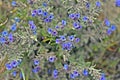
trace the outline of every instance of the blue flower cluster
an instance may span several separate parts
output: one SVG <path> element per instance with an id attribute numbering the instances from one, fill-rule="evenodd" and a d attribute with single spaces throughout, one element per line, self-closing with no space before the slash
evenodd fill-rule
<path id="1" fill-rule="evenodd" d="M 18 67 L 21 63 L 21 60 L 14 60 L 9 63 L 6 63 L 5 65 L 7 70 L 12 70 L 13 68 L 17 68 L 17 65 Z"/>
<path id="2" fill-rule="evenodd" d="M 33 16 L 31 17 L 39 16 L 43 17 L 41 19 L 45 22 L 47 23 L 52 21 L 54 18 L 54 14 L 50 13 L 50 15 L 47 11 L 43 11 L 43 10 L 39 8 L 40 9 L 33 10 L 31 14 Z"/>
<path id="3" fill-rule="evenodd" d="M 65 35 L 60 35 L 62 36 L 58 36 L 60 37 L 56 39 L 56 43 L 59 44 L 61 44 L 63 50 L 70 50 L 75 46 L 72 44 L 77 43 L 81 40 L 78 38 L 77 38 L 73 35 L 72 35 L 65 37 Z"/>
<path id="4" fill-rule="evenodd" d="M 105 18 L 104 23 L 107 27 L 108 25 L 107 34 L 110 35 L 117 29 L 116 25 L 110 23 L 110 22 L 107 18 L 106 20 Z"/>
<path id="5" fill-rule="evenodd" d="M 33 62 L 34 64 L 34 68 L 32 69 L 33 73 L 38 73 L 40 70 L 40 65 L 39 67 L 40 61 L 38 59 L 34 59 Z"/>

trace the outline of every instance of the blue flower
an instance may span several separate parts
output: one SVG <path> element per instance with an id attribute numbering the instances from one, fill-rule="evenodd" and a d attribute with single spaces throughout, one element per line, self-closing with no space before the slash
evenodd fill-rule
<path id="1" fill-rule="evenodd" d="M 100 80 L 106 80 L 106 79 L 104 74 L 101 74 Z"/>
<path id="2" fill-rule="evenodd" d="M 57 36 L 58 32 L 55 30 L 53 30 L 51 34 L 54 36 Z"/>
<path id="3" fill-rule="evenodd" d="M 73 48 L 73 44 L 70 42 L 64 42 L 66 43 L 62 43 L 62 49 L 65 50 L 71 50 Z"/>
<path id="4" fill-rule="evenodd" d="M 38 15 L 44 14 L 43 13 L 42 9 L 38 9 L 37 12 Z"/>
<path id="5" fill-rule="evenodd" d="M 18 66 L 18 62 L 16 60 L 12 60 L 14 61 L 10 61 L 12 62 L 10 63 L 13 67 L 17 67 Z"/>
<path id="6" fill-rule="evenodd" d="M 120 7 L 120 0 L 116 0 L 115 3 L 116 7 Z"/>
<path id="7" fill-rule="evenodd" d="M 10 63 L 6 63 L 5 65 L 7 70 L 12 70 L 13 68 L 13 67 Z"/>
<path id="8" fill-rule="evenodd" d="M 56 43 L 58 44 L 62 42 L 61 41 L 60 39 L 56 39 Z"/>
<path id="9" fill-rule="evenodd" d="M 88 76 L 88 70 L 84 69 L 83 72 L 82 72 L 84 76 Z"/>
<path id="10" fill-rule="evenodd" d="M 73 25 L 73 26 L 76 30 L 79 26 L 79 23 L 78 22 L 74 22 Z"/>
<path id="11" fill-rule="evenodd" d="M 35 59 L 34 61 L 34 65 L 39 65 L 40 61 L 39 63 L 39 60 Z"/>
<path id="12" fill-rule="evenodd" d="M 78 71 L 75 70 L 73 73 L 74 77 L 78 77 L 79 75 Z"/>
<path id="13" fill-rule="evenodd" d="M 101 7 L 101 3 L 98 1 L 96 1 L 96 5 L 97 7 Z"/>
<path id="14" fill-rule="evenodd" d="M 90 3 L 88 1 L 86 4 L 86 8 L 90 8 Z"/>
<path id="15" fill-rule="evenodd" d="M 47 18 L 46 19 L 45 17 L 44 22 L 49 23 L 47 22 L 51 22 L 51 19 Z"/>
<path id="16" fill-rule="evenodd" d="M 0 37 L 0 43 L 4 44 L 6 41 L 5 37 Z"/>
<path id="17" fill-rule="evenodd" d="M 36 30 L 36 25 L 34 24 L 30 26 L 31 31 L 32 30 Z"/>
<path id="18" fill-rule="evenodd" d="M 35 73 L 38 73 L 40 71 L 40 67 L 38 66 L 37 66 L 33 69 L 31 70 Z"/>
<path id="19" fill-rule="evenodd" d="M 11 26 L 10 30 L 11 29 L 13 31 L 14 31 L 18 28 L 16 26 L 18 25 L 15 23 Z"/>
<path id="20" fill-rule="evenodd" d="M 111 25 L 111 27 L 110 27 L 112 31 L 115 31 L 117 27 L 115 26 L 117 25 Z"/>
<path id="21" fill-rule="evenodd" d="M 61 41 L 66 41 L 66 39 L 64 35 L 61 35 L 60 38 Z"/>
<path id="22" fill-rule="evenodd" d="M 68 66 L 69 68 L 68 64 L 64 64 L 63 69 L 68 70 Z"/>
<path id="23" fill-rule="evenodd" d="M 75 14 L 71 13 L 73 14 L 69 14 L 69 18 L 74 19 L 75 19 Z"/>
<path id="24" fill-rule="evenodd" d="M 12 1 L 11 5 L 13 6 L 13 7 L 17 5 L 16 1 Z"/>
<path id="25" fill-rule="evenodd" d="M 43 15 L 45 18 L 48 14 L 48 12 L 44 11 L 43 14 Z"/>
<path id="26" fill-rule="evenodd" d="M 29 26 L 30 25 L 33 25 L 34 23 L 34 21 L 28 21 Z"/>
<path id="27" fill-rule="evenodd" d="M 70 75 L 70 78 L 74 79 L 75 77 L 72 72 Z"/>
<path id="28" fill-rule="evenodd" d="M 110 21 L 107 19 L 104 20 L 105 25 L 109 27 L 110 25 Z"/>
<path id="29" fill-rule="evenodd" d="M 37 10 L 33 10 L 31 14 L 32 14 L 32 17 L 35 17 L 37 14 Z"/>
<path id="30" fill-rule="evenodd" d="M 47 3 L 45 2 L 44 2 L 41 4 L 45 7 L 47 7 Z"/>
<path id="31" fill-rule="evenodd" d="M 83 16 L 83 19 L 81 20 L 86 21 L 88 20 L 87 16 Z"/>
<path id="32" fill-rule="evenodd" d="M 80 13 L 76 13 L 75 16 L 78 20 L 80 17 Z"/>
<path id="33" fill-rule="evenodd" d="M 112 33 L 112 32 L 111 28 L 108 28 L 107 33 L 109 35 L 113 34 Z"/>
<path id="34" fill-rule="evenodd" d="M 71 42 L 72 41 L 75 39 L 74 35 L 70 35 L 72 36 L 68 36 L 68 38 Z"/>
<path id="35" fill-rule="evenodd" d="M 75 42 L 77 43 L 80 42 L 80 38 L 75 38 Z"/>
<path id="36" fill-rule="evenodd" d="M 14 70 L 12 73 L 12 76 L 15 77 L 16 77 L 17 73 L 18 72 Z"/>
<path id="37" fill-rule="evenodd" d="M 11 32 L 8 36 L 8 38 L 9 42 L 13 42 L 13 36 Z"/>
<path id="38" fill-rule="evenodd" d="M 53 19 L 54 17 L 53 13 L 52 15 L 51 13 L 48 17 L 49 19 Z"/>
<path id="39" fill-rule="evenodd" d="M 57 29 L 61 28 L 57 25 L 54 27 Z"/>
<path id="40" fill-rule="evenodd" d="M 55 61 L 55 57 L 54 56 L 50 56 L 48 60 L 50 61 L 48 62 L 54 62 Z"/>
<path id="41" fill-rule="evenodd" d="M 8 35 L 8 31 L 6 30 L 5 30 L 2 32 L 2 36 L 7 36 Z"/>
<path id="42" fill-rule="evenodd" d="M 50 28 L 48 28 L 47 31 L 49 34 L 52 34 L 53 30 Z"/>
<path id="43" fill-rule="evenodd" d="M 67 24 L 65 20 L 62 20 L 62 25 L 66 26 L 65 25 Z"/>
<path id="44" fill-rule="evenodd" d="M 58 70 L 56 69 L 54 70 L 53 71 L 53 75 L 58 75 Z"/>
<path id="45" fill-rule="evenodd" d="M 15 22 L 20 22 L 20 19 L 17 17 L 14 18 Z"/>

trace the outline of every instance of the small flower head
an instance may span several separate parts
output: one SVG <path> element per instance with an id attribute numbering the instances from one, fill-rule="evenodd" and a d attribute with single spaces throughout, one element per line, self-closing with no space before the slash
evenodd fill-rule
<path id="1" fill-rule="evenodd" d="M 18 25 L 15 23 L 11 26 L 10 30 L 11 29 L 13 31 L 14 31 L 18 28 L 16 26 Z"/>
<path id="2" fill-rule="evenodd" d="M 76 18 L 74 17 L 76 17 L 74 13 L 70 14 L 69 13 L 69 18 L 74 19 Z"/>
<path id="3" fill-rule="evenodd" d="M 42 9 L 37 9 L 37 13 L 38 15 L 42 15 L 43 13 Z"/>
<path id="4" fill-rule="evenodd" d="M 15 22 L 20 22 L 20 19 L 17 17 L 14 18 Z"/>
<path id="5" fill-rule="evenodd" d="M 5 30 L 2 32 L 2 36 L 7 36 L 8 35 L 8 31 L 6 30 Z"/>
<path id="6" fill-rule="evenodd" d="M 82 72 L 84 76 L 88 76 L 88 70 L 84 69 L 83 72 Z"/>
<path id="7" fill-rule="evenodd" d="M 16 77 L 17 73 L 18 72 L 14 70 L 12 73 L 12 76 L 15 77 Z"/>
<path id="8" fill-rule="evenodd" d="M 61 35 L 60 38 L 61 41 L 66 41 L 66 39 L 64 35 Z"/>
<path id="9" fill-rule="evenodd" d="M 75 70 L 74 72 L 73 70 L 73 73 L 74 77 L 78 77 L 79 76 L 79 72 Z"/>
<path id="10" fill-rule="evenodd" d="M 16 1 L 12 1 L 11 4 L 14 8 L 17 4 Z"/>
<path id="11" fill-rule="evenodd" d="M 44 2 L 41 4 L 45 7 L 47 7 L 47 3 L 45 2 Z"/>
<path id="12" fill-rule="evenodd" d="M 56 39 L 56 43 L 59 44 L 61 43 L 61 40 L 60 39 Z"/>
<path id="13" fill-rule="evenodd" d="M 90 2 L 87 2 L 86 4 L 86 8 L 88 8 L 89 10 L 90 6 Z"/>
<path id="14" fill-rule="evenodd" d="M 65 26 L 67 24 L 65 20 L 62 20 L 62 25 Z"/>
<path id="15" fill-rule="evenodd" d="M 54 56 L 50 56 L 48 60 L 50 61 L 48 62 L 54 62 L 56 58 Z"/>
<path id="16" fill-rule="evenodd" d="M 107 33 L 109 35 L 113 34 L 112 33 L 112 32 L 111 28 L 108 28 Z"/>
<path id="17" fill-rule="evenodd" d="M 5 37 L 0 37 L 0 43 L 4 44 L 6 41 Z"/>
<path id="18" fill-rule="evenodd" d="M 79 19 L 80 17 L 80 13 L 76 13 L 75 16 L 75 18 Z"/>
<path id="19" fill-rule="evenodd" d="M 68 70 L 69 67 L 68 64 L 64 64 L 63 68 L 64 70 Z"/>
<path id="20" fill-rule="evenodd" d="M 110 25 L 110 21 L 107 19 L 105 19 L 104 22 L 105 25 L 109 27 Z"/>
<path id="21" fill-rule="evenodd" d="M 18 66 L 18 62 L 16 60 L 12 60 L 14 61 L 10 61 L 12 62 L 10 63 L 13 67 L 17 67 Z"/>
<path id="22" fill-rule="evenodd" d="M 83 16 L 83 19 L 82 19 L 85 23 L 88 19 L 88 17 L 87 16 Z"/>
<path id="23" fill-rule="evenodd" d="M 39 63 L 40 63 L 38 59 L 35 59 L 34 61 L 34 65 L 39 65 Z"/>
<path id="24" fill-rule="evenodd" d="M 40 66 L 37 66 L 33 69 L 31 70 L 35 73 L 38 73 L 40 70 Z"/>
<path id="25" fill-rule="evenodd" d="M 51 34 L 54 36 L 57 36 L 58 32 L 55 30 L 53 30 Z"/>
<path id="26" fill-rule="evenodd" d="M 115 31 L 117 27 L 115 26 L 117 25 L 111 25 L 111 30 L 114 31 Z"/>
<path id="27" fill-rule="evenodd" d="M 58 75 L 58 70 L 56 69 L 54 70 L 53 71 L 53 75 Z"/>
<path id="28" fill-rule="evenodd" d="M 52 34 L 53 30 L 50 28 L 48 28 L 47 31 L 49 34 Z"/>
<path id="29" fill-rule="evenodd" d="M 13 68 L 13 67 L 10 63 L 6 63 L 5 65 L 7 70 L 12 70 Z"/>
<path id="30" fill-rule="evenodd" d="M 71 73 L 70 76 L 71 79 L 74 79 L 75 77 L 73 73 Z"/>
<path id="31" fill-rule="evenodd" d="M 70 35 L 72 36 L 68 36 L 69 41 L 73 41 L 75 39 L 74 35 Z"/>
<path id="32" fill-rule="evenodd" d="M 13 42 L 13 36 L 11 32 L 10 34 L 9 32 L 8 37 L 9 42 Z"/>
<path id="33" fill-rule="evenodd" d="M 100 80 L 106 80 L 105 76 L 106 75 L 102 74 L 101 73 Z"/>
<path id="34" fill-rule="evenodd" d="M 80 42 L 80 38 L 75 38 L 75 42 L 77 43 Z"/>
<path id="35" fill-rule="evenodd" d="M 100 1 L 96 1 L 96 7 L 101 7 L 101 5 Z"/>
<path id="36" fill-rule="evenodd" d="M 37 14 L 37 10 L 33 10 L 31 13 L 32 17 L 35 17 Z"/>
<path id="37" fill-rule="evenodd" d="M 48 17 L 49 19 L 53 19 L 54 17 L 53 13 L 52 15 L 51 13 Z"/>
<path id="38" fill-rule="evenodd" d="M 44 17 L 48 16 L 48 12 L 44 11 L 43 14 Z"/>
<path id="39" fill-rule="evenodd" d="M 115 0 L 115 3 L 116 7 L 120 7 L 120 0 Z"/>

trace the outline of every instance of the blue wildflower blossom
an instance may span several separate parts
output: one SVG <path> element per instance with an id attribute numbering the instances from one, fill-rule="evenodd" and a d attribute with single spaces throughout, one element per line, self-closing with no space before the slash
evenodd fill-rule
<path id="1" fill-rule="evenodd" d="M 61 41 L 60 39 L 56 39 L 56 43 L 58 44 L 62 42 Z"/>
<path id="2" fill-rule="evenodd" d="M 74 19 L 75 19 L 75 15 L 76 14 L 72 13 L 70 15 L 69 13 L 69 18 Z"/>
<path id="3" fill-rule="evenodd" d="M 66 26 L 65 25 L 67 24 L 65 20 L 62 20 L 62 25 Z"/>
<path id="4" fill-rule="evenodd" d="M 8 35 L 8 31 L 6 30 L 5 30 L 2 32 L 2 36 L 7 36 Z"/>
<path id="5" fill-rule="evenodd" d="M 51 13 L 48 17 L 49 19 L 53 19 L 54 17 L 53 13 L 52 15 Z"/>
<path id="6" fill-rule="evenodd" d="M 120 0 L 115 0 L 115 3 L 116 7 L 120 7 Z"/>
<path id="7" fill-rule="evenodd" d="M 88 20 L 87 16 L 83 16 L 82 20 L 85 22 Z"/>
<path id="8" fill-rule="evenodd" d="M 7 70 L 12 70 L 13 68 L 13 67 L 10 63 L 6 63 L 5 65 Z"/>
<path id="9" fill-rule="evenodd" d="M 72 72 L 70 75 L 70 78 L 74 79 L 75 77 Z"/>
<path id="10" fill-rule="evenodd" d="M 75 16 L 78 20 L 80 17 L 80 13 L 76 13 Z"/>
<path id="11" fill-rule="evenodd" d="M 31 70 L 35 73 L 38 73 L 40 70 L 40 66 L 37 66 L 33 69 Z"/>
<path id="12" fill-rule="evenodd" d="M 68 36 L 68 38 L 71 42 L 72 41 L 75 39 L 74 35 L 70 35 L 72 36 Z"/>
<path id="13" fill-rule="evenodd" d="M 80 42 L 80 38 L 75 38 L 75 42 L 77 43 Z"/>
<path id="14" fill-rule="evenodd" d="M 88 8 L 89 10 L 90 6 L 90 2 L 87 2 L 86 4 L 86 8 Z"/>
<path id="15" fill-rule="evenodd" d="M 39 15 L 43 14 L 43 13 L 42 9 L 37 9 L 37 14 Z"/>
<path id="16" fill-rule="evenodd" d="M 15 22 L 20 22 L 20 19 L 17 17 L 14 18 Z"/>
<path id="17" fill-rule="evenodd" d="M 14 70 L 12 73 L 12 76 L 15 77 L 16 77 L 17 73 L 18 72 Z"/>
<path id="18" fill-rule="evenodd" d="M 106 80 L 106 78 L 104 74 L 101 74 L 100 80 Z"/>
<path id="19" fill-rule="evenodd" d="M 50 28 L 48 28 L 47 31 L 49 34 L 52 34 L 53 30 Z"/>
<path id="20" fill-rule="evenodd" d="M 12 60 L 14 61 L 10 61 L 12 62 L 10 63 L 13 67 L 17 67 L 18 66 L 18 62 L 16 60 Z"/>
<path id="21" fill-rule="evenodd" d="M 112 32 L 111 28 L 108 28 L 107 30 L 107 34 L 110 35 L 112 34 Z"/>
<path id="22" fill-rule="evenodd" d="M 101 7 L 101 5 L 100 1 L 96 1 L 96 5 L 97 7 Z"/>
<path id="23" fill-rule="evenodd" d="M 12 1 L 11 4 L 13 7 L 17 5 L 16 1 Z"/>
<path id="24" fill-rule="evenodd" d="M 47 7 L 47 3 L 45 2 L 44 2 L 41 4 L 45 7 Z"/>
<path id="25" fill-rule="evenodd" d="M 61 35 L 60 38 L 61 41 L 66 41 L 66 39 L 64 35 Z"/>
<path id="26" fill-rule="evenodd" d="M 13 42 L 13 36 L 11 32 L 8 36 L 8 38 L 9 42 Z"/>
<path id="27" fill-rule="evenodd" d="M 16 26 L 18 25 L 15 23 L 11 26 L 10 30 L 11 29 L 13 31 L 14 31 L 18 28 Z"/>
<path id="28" fill-rule="evenodd" d="M 78 77 L 79 75 L 78 71 L 74 70 L 76 71 L 73 71 L 73 73 L 74 77 Z"/>
<path id="29" fill-rule="evenodd" d="M 48 12 L 44 11 L 42 15 L 45 17 L 48 15 Z"/>
<path id="30" fill-rule="evenodd" d="M 40 61 L 39 63 L 39 60 L 35 59 L 34 61 L 34 65 L 39 65 Z"/>
<path id="31" fill-rule="evenodd" d="M 107 19 L 104 20 L 105 25 L 109 27 L 110 25 L 110 21 Z"/>
<path id="32" fill-rule="evenodd" d="M 54 62 L 55 61 L 55 57 L 54 56 L 50 56 L 48 60 L 50 61 L 48 62 Z"/>
<path id="33" fill-rule="evenodd" d="M 88 76 L 88 70 L 84 69 L 83 72 L 82 72 L 84 76 Z"/>
<path id="34" fill-rule="evenodd" d="M 68 64 L 64 64 L 63 69 L 68 70 L 69 67 Z"/>
<path id="35" fill-rule="evenodd" d="M 32 17 L 35 17 L 37 14 L 37 10 L 33 10 L 31 14 Z"/>
<path id="36" fill-rule="evenodd" d="M 115 26 L 117 25 L 111 25 L 110 29 L 113 31 L 115 31 L 117 27 Z"/>
<path id="37" fill-rule="evenodd" d="M 0 43 L 4 44 L 6 41 L 5 37 L 0 37 Z"/>

